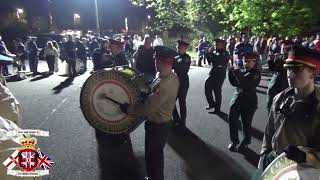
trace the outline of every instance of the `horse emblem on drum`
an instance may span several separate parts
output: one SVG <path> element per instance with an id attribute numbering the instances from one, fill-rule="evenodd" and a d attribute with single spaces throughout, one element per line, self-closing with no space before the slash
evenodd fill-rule
<path id="1" fill-rule="evenodd" d="M 82 111 L 86 119 L 90 125 L 107 133 L 115 134 L 128 133 L 132 131 L 143 121 L 138 118 L 131 116 L 121 112 L 119 105 L 125 103 L 132 104 L 140 100 L 141 101 L 139 83 L 138 73 L 133 69 L 126 67 L 118 67 L 114 69 L 98 71 L 90 76 L 85 82 L 82 88 L 80 96 L 80 102 Z"/>

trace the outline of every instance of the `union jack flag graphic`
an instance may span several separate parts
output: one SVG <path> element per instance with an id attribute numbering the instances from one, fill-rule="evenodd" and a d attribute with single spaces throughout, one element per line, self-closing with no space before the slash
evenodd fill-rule
<path id="1" fill-rule="evenodd" d="M 45 170 L 47 170 L 51 168 L 54 163 L 51 159 L 40 151 L 38 151 L 39 155 L 38 160 L 38 166 L 39 166 Z"/>

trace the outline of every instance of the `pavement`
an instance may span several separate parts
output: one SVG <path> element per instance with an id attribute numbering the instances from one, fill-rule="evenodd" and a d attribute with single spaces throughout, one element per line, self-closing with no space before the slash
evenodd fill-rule
<path id="1" fill-rule="evenodd" d="M 96 132 L 86 121 L 80 109 L 79 95 L 83 83 L 91 75 L 88 71 L 84 74 L 73 78 L 68 78 L 60 72 L 50 76 L 42 75 L 34 77 L 29 76 L 26 80 L 9 82 L 8 86 L 21 104 L 23 109 L 22 128 L 38 129 L 50 131 L 50 137 L 38 137 L 38 144 L 42 151 L 56 163 L 50 170 L 50 175 L 42 179 L 81 180 L 94 179 L 113 180 L 134 180 L 145 176 L 144 151 L 144 125 L 142 124 L 121 143 L 115 143 L 107 138 L 103 141 L 97 141 Z M 166 180 L 248 180 L 255 171 L 259 157 L 259 153 L 263 136 L 263 131 L 267 121 L 266 94 L 267 84 L 271 77 L 264 75 L 258 88 L 259 106 L 254 117 L 253 124 L 254 129 L 252 143 L 249 150 L 241 154 L 228 151 L 227 147 L 230 142 L 229 137 L 229 129 L 227 120 L 230 100 L 235 90 L 226 79 L 223 86 L 223 101 L 221 109 L 224 112 L 218 115 L 204 109 L 207 105 L 204 93 L 204 82 L 210 70 L 209 66 L 200 67 L 192 66 L 189 72 L 190 80 L 190 87 L 187 98 L 188 115 L 186 128 L 172 129 L 164 150 L 165 160 L 164 171 Z M 47 71 L 47 66 L 43 63 L 39 66 L 40 71 Z M 91 61 L 88 61 L 88 65 L 92 67 Z"/>

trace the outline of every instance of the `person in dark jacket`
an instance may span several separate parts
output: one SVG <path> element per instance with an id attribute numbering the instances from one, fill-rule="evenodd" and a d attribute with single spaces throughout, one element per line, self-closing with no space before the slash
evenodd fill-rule
<path id="1" fill-rule="evenodd" d="M 109 39 L 109 48 L 112 56 L 113 56 L 114 62 L 112 66 L 112 67 L 119 66 L 128 66 L 129 64 L 127 60 L 123 51 L 123 47 L 124 43 L 120 41 L 112 39 Z"/>
<path id="2" fill-rule="evenodd" d="M 187 110 L 186 103 L 186 99 L 189 87 L 189 79 L 188 72 L 190 68 L 191 60 L 191 58 L 186 52 L 190 44 L 182 40 L 178 40 L 177 43 L 177 48 L 178 56 L 175 57 L 175 61 L 173 63 L 173 69 L 176 74 L 177 74 L 180 84 L 177 97 L 179 103 L 180 115 L 179 114 L 176 105 L 173 114 L 173 120 L 175 124 L 175 126 L 185 126 L 186 124 Z"/>
<path id="3" fill-rule="evenodd" d="M 253 46 L 249 43 L 249 39 L 248 36 L 244 35 L 243 35 L 241 39 L 241 42 L 236 45 L 235 47 L 234 54 L 237 55 L 236 66 L 242 68 L 243 66 L 243 58 L 244 54 L 251 53 L 253 52 Z"/>
<path id="4" fill-rule="evenodd" d="M 109 41 L 104 39 L 101 41 L 100 48 L 95 49 L 92 54 L 93 67 L 93 71 L 90 73 L 92 73 L 95 71 L 100 70 L 105 68 L 109 68 L 112 67 L 113 63 L 114 63 L 113 60 L 112 56 L 110 55 L 109 46 Z"/>
<path id="5" fill-rule="evenodd" d="M 75 40 L 76 50 L 77 48 L 76 53 L 77 58 L 79 58 L 84 64 L 84 71 L 86 71 L 87 67 L 87 59 L 86 48 L 83 42 L 79 40 L 81 39 L 78 37 L 76 37 Z"/>
<path id="6" fill-rule="evenodd" d="M 274 72 L 272 78 L 269 83 L 267 93 L 267 108 L 269 114 L 271 107 L 273 100 L 273 99 L 276 95 L 284 90 L 289 87 L 287 79 L 287 74 L 286 70 L 283 66 L 288 56 L 288 48 L 293 45 L 293 42 L 289 40 L 285 40 L 281 42 L 282 46 L 281 54 L 276 53 L 274 59 L 270 59 L 268 62 L 269 70 L 273 72 Z"/>
<path id="7" fill-rule="evenodd" d="M 253 117 L 256 110 L 257 109 L 258 99 L 256 92 L 256 88 L 259 84 L 261 79 L 260 71 L 256 68 L 257 55 L 253 53 L 249 53 L 244 55 L 243 60 L 244 68 L 238 69 L 234 69 L 230 68 L 228 73 L 230 84 L 236 88 L 236 92 L 231 100 L 230 107 L 231 105 L 228 120 L 229 120 L 230 136 L 231 143 L 228 147 L 230 151 L 241 151 L 245 149 L 251 142 L 251 126 Z M 239 141 L 238 132 L 239 119 L 240 115 L 243 129 L 243 138 L 241 142 Z M 237 145 L 240 143 L 239 147 Z"/>
<path id="8" fill-rule="evenodd" d="M 216 39 L 215 42 L 216 48 L 215 46 L 215 51 L 208 53 L 207 58 L 208 56 L 208 61 L 212 66 L 212 68 L 207 79 L 205 83 L 205 93 L 208 104 L 207 108 L 205 109 L 210 109 L 215 108 L 215 113 L 219 113 L 220 112 L 222 97 L 222 86 L 224 82 L 226 75 L 226 71 L 228 64 L 230 56 L 228 52 L 224 49 L 226 49 L 226 43 L 225 41 L 220 39 Z M 215 95 L 215 102 L 213 98 L 212 92 L 213 91 Z"/>
<path id="9" fill-rule="evenodd" d="M 25 61 L 27 59 L 27 55 L 25 47 L 20 38 L 18 38 L 14 41 L 15 47 L 15 53 L 17 56 L 18 66 L 17 64 L 18 68 L 18 72 L 19 71 L 23 70 L 24 71 L 26 70 Z"/>
<path id="10" fill-rule="evenodd" d="M 38 61 L 39 49 L 36 43 L 36 37 L 32 37 L 30 43 L 28 45 L 28 49 L 29 53 L 28 55 L 29 61 L 30 71 L 33 72 L 33 75 L 37 75 L 40 73 L 37 71 L 38 65 Z"/>
<path id="11" fill-rule="evenodd" d="M 141 73 L 143 74 L 144 79 L 146 83 L 151 83 L 156 76 L 155 60 L 154 55 L 155 52 L 151 45 L 152 41 L 153 41 L 151 37 L 147 35 L 146 35 L 144 39 L 143 45 L 139 46 L 137 51 L 135 52 L 133 56 L 135 60 L 135 69 L 136 69 Z"/>
<path id="12" fill-rule="evenodd" d="M 284 152 L 287 158 L 297 163 L 299 167 L 307 167 L 319 170 L 320 168 L 320 126 L 319 122 L 320 116 L 320 89 L 315 85 L 314 80 L 320 71 L 320 53 L 300 45 L 290 47 L 286 61 L 285 59 L 284 67 L 287 71 L 287 74 L 289 87 L 277 95 L 275 97 L 273 101 L 262 144 L 258 169 L 255 175 L 252 179 L 262 179 L 260 177 L 262 173 L 274 159 Z"/>
<path id="13" fill-rule="evenodd" d="M 68 71 L 70 77 L 73 77 L 77 75 L 76 68 L 76 45 L 71 35 L 68 36 L 68 40 L 65 44 L 65 48 L 66 54 L 67 55 L 66 62 L 67 62 L 69 66 Z"/>
<path id="14" fill-rule="evenodd" d="M 94 38 L 96 37 L 92 38 L 90 43 L 89 44 L 89 54 L 92 58 L 93 55 L 92 55 L 95 49 L 96 50 L 98 47 L 99 49 L 99 44 L 96 38 Z"/>

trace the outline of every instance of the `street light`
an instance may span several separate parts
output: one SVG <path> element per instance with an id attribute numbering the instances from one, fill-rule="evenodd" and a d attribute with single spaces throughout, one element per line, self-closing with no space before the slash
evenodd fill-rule
<path id="1" fill-rule="evenodd" d="M 20 19 L 22 13 L 23 15 L 24 11 L 24 10 L 20 8 L 17 8 L 17 18 Z"/>
<path id="2" fill-rule="evenodd" d="M 149 15 L 147 17 L 149 21 L 151 18 L 151 16 Z"/>
<path id="3" fill-rule="evenodd" d="M 76 13 L 74 13 L 74 24 L 76 25 L 80 24 L 80 15 Z"/>
<path id="4" fill-rule="evenodd" d="M 127 33 L 128 31 L 128 19 L 129 18 L 125 17 L 125 29 Z"/>
<path id="5" fill-rule="evenodd" d="M 98 4 L 97 0 L 94 0 L 95 5 L 95 9 L 96 23 L 96 27 L 99 38 L 101 34 L 100 29 L 100 24 L 99 15 L 98 8 Z"/>

